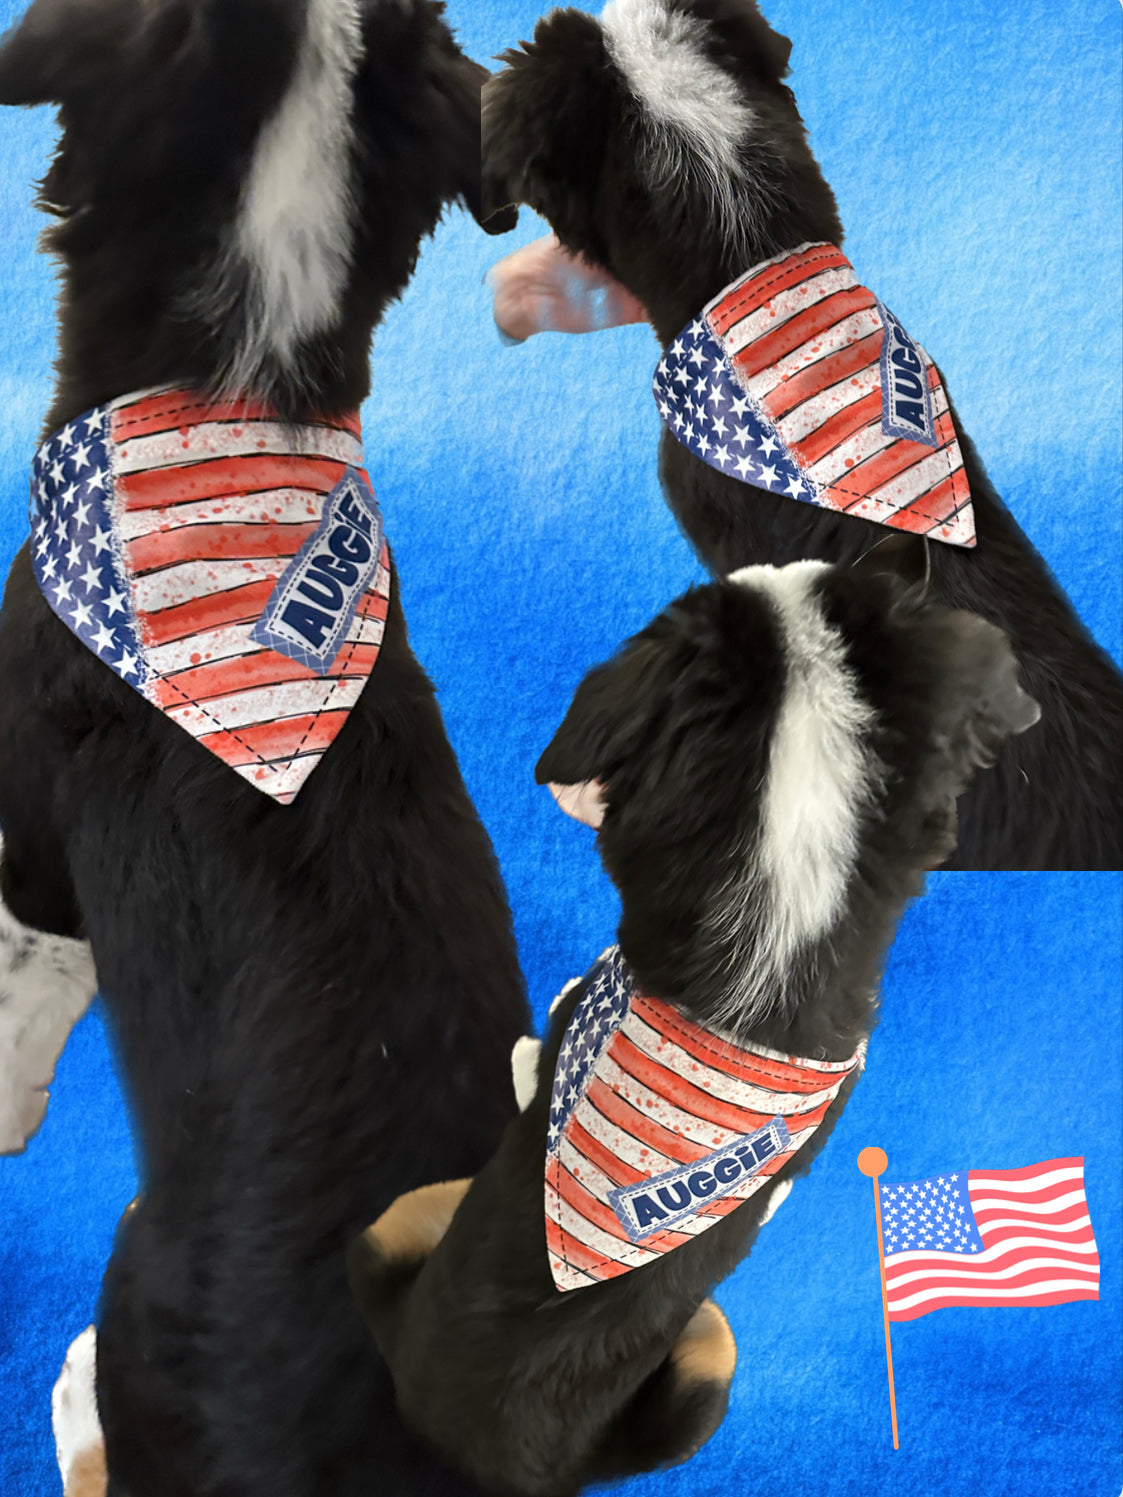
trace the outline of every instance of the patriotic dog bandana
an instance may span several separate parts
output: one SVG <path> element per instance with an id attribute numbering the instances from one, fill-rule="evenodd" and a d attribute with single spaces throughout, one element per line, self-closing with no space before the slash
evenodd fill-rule
<path id="1" fill-rule="evenodd" d="M 197 393 L 169 390 L 127 396 L 80 417 L 44 443 L 34 460 L 31 489 L 32 564 L 50 608 L 84 644 L 122 678 L 254 786 L 281 803 L 291 802 L 342 728 L 379 657 L 390 591 L 389 555 L 378 505 L 364 470 L 358 413 L 296 428 L 281 423 L 269 408 L 248 402 L 213 403 Z"/>
<path id="2" fill-rule="evenodd" d="M 757 265 L 720 294 L 674 343 L 658 366 L 653 387 L 660 415 L 678 441 L 713 468 L 758 488 L 965 548 L 976 544 L 971 496 L 945 391 L 935 366 L 883 304 L 857 280 L 849 261 L 836 246 L 814 243 Z"/>
<path id="3" fill-rule="evenodd" d="M 671 1004 L 641 995 L 618 948 L 612 948 L 593 969 L 561 1043 L 552 1092 L 545 1171 L 545 1225 L 551 1272 L 558 1290 L 571 1290 L 620 1275 L 651 1262 L 702 1233 L 760 1189 L 815 1132 L 846 1079 L 863 1063 L 864 1046 L 848 1062 L 825 1062 L 780 1055 L 762 1047 L 734 1045 L 683 1017 Z"/>

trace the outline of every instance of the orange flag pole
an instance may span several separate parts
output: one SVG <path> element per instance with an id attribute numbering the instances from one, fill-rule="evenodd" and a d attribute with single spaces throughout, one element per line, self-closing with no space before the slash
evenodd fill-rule
<path id="1" fill-rule="evenodd" d="M 882 1149 L 868 1146 L 859 1153 L 857 1160 L 858 1167 L 862 1173 L 872 1178 L 874 1190 L 881 1290 L 884 1324 L 889 1394 L 894 1450 L 899 1449 L 887 1291 L 878 1177 L 887 1169 L 888 1157 Z"/>

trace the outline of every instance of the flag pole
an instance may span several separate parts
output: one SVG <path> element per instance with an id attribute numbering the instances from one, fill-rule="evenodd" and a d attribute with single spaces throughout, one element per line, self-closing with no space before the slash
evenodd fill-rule
<path id="1" fill-rule="evenodd" d="M 874 1192 L 881 1292 L 883 1313 L 890 1407 L 894 1450 L 899 1448 L 887 1291 L 880 1197 L 878 1178 L 888 1166 L 888 1158 L 884 1151 L 876 1147 L 867 1147 L 858 1154 L 857 1163 L 861 1172 L 872 1179 Z"/>

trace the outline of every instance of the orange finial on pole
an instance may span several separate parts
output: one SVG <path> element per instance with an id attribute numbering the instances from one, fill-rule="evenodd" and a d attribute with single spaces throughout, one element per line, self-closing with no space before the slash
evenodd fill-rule
<path id="1" fill-rule="evenodd" d="M 887 1169 L 888 1159 L 884 1151 L 877 1147 L 867 1147 L 860 1152 L 857 1159 L 858 1167 L 862 1173 L 872 1178 L 874 1190 L 881 1290 L 884 1324 L 890 1406 L 894 1449 L 899 1449 L 887 1292 L 878 1177 Z"/>

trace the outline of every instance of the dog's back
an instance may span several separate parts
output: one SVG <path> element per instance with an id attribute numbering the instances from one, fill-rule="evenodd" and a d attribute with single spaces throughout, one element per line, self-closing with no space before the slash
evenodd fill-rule
<path id="1" fill-rule="evenodd" d="M 47 605 L 25 548 L 13 567 L 0 620 L 0 818 L 4 831 L 3 896 L 25 922 L 89 937 L 136 1126 L 143 1200 L 122 1231 L 106 1281 L 99 1327 L 99 1393 L 112 1488 L 134 1497 L 460 1491 L 460 1484 L 413 1448 L 395 1422 L 385 1377 L 347 1295 L 343 1248 L 402 1189 L 483 1163 L 513 1109 L 506 1055 L 527 1021 L 510 920 L 494 856 L 465 792 L 428 679 L 410 652 L 394 576 L 377 665 L 326 755 L 292 805 L 278 804 L 246 782 L 101 661 Z M 263 401 L 284 425 L 355 411 L 367 392 L 370 330 L 411 275 L 420 242 L 456 198 L 479 210 L 479 79 L 429 0 L 209 0 L 153 6 L 142 0 L 39 0 L 0 50 L 0 101 L 60 104 L 63 141 L 43 190 L 51 246 L 64 262 L 59 384 L 48 431 L 126 393 L 171 385 Z"/>

